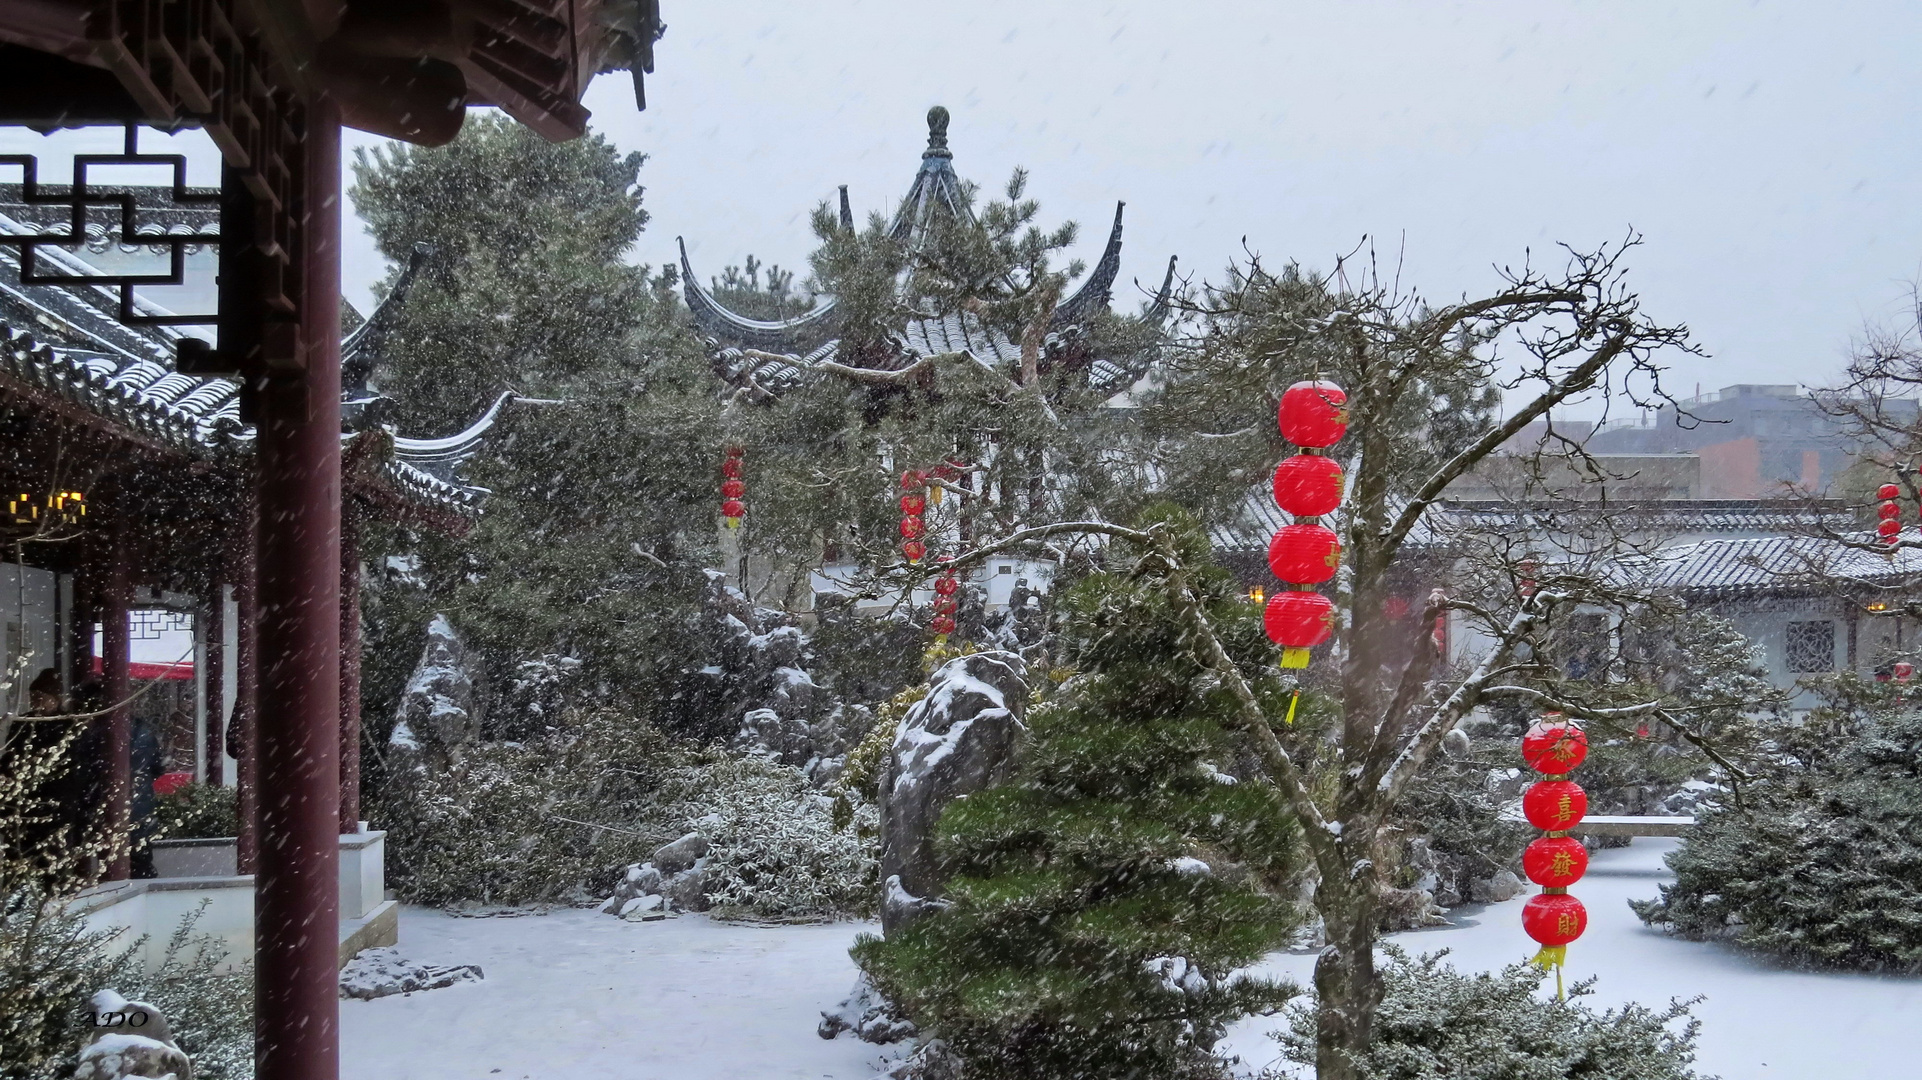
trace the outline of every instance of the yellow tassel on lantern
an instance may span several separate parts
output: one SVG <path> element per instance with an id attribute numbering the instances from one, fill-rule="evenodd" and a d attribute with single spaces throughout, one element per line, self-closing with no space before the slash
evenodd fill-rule
<path id="1" fill-rule="evenodd" d="M 929 489 L 929 501 L 934 505 L 938 506 L 942 503 L 944 492 L 943 486 L 933 485 Z"/>
<path id="2" fill-rule="evenodd" d="M 1530 961 L 1545 970 L 1552 969 L 1556 975 L 1558 1000 L 1565 1000 L 1562 971 L 1566 960 L 1566 946 L 1544 946 Z"/>
<path id="3" fill-rule="evenodd" d="M 740 528 L 742 519 L 735 517 L 728 517 L 724 519 L 725 527 L 729 529 L 736 529 Z"/>
<path id="4" fill-rule="evenodd" d="M 1284 669 L 1301 669 L 1307 667 L 1311 656 L 1311 650 L 1304 648 L 1284 648 L 1279 666 Z"/>
<path id="5" fill-rule="evenodd" d="M 1291 697 L 1290 704 L 1285 717 L 1284 723 L 1292 726 L 1295 716 L 1300 693 L 1299 689 L 1296 689 Z"/>

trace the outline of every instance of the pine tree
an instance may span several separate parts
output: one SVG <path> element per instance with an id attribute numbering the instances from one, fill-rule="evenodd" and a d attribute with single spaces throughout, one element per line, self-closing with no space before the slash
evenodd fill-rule
<path id="1" fill-rule="evenodd" d="M 854 953 L 872 980 L 916 1022 L 945 1038 L 979 1077 L 1204 1077 L 1220 1075 L 1209 1048 L 1227 1025 L 1241 1016 L 1280 1009 L 1294 988 L 1233 973 L 1282 944 L 1302 916 L 1290 898 L 1301 867 L 1298 829 L 1279 795 L 1268 785 L 1239 782 L 1226 692 L 1190 654 L 1153 553 L 1133 552 L 1137 565 L 1088 577 L 1066 599 L 1065 653 L 1078 671 L 1029 713 L 1030 739 L 1016 779 L 951 804 L 941 819 L 936 841 L 957 872 L 945 892 L 949 907 L 906 926 L 888 939 L 864 938 Z M 1246 677 L 1268 695 L 1283 695 L 1256 613 L 1224 571 L 1188 571 Z M 1191 519 L 1169 517 L 1197 565 L 1206 562 L 1206 543 Z"/>
<path id="2" fill-rule="evenodd" d="M 714 424 L 716 386 L 672 292 L 673 276 L 624 261 L 644 226 L 637 154 L 621 155 L 601 136 L 552 145 L 518 125 L 477 119 L 447 148 L 397 148 L 360 157 L 353 196 L 382 252 L 399 262 L 421 242 L 435 249 L 387 338 L 376 377 L 379 390 L 395 400 L 401 430 L 439 433 L 467 424 L 499 391 L 511 389 L 536 400 L 509 405 L 465 477 L 493 492 L 471 534 L 458 539 L 394 529 L 369 541 L 368 554 L 416 553 L 421 589 L 384 588 L 369 597 L 365 716 L 388 718 L 432 613 L 445 613 L 484 658 L 483 668 L 503 683 L 524 663 L 562 656 L 581 661 L 572 704 L 617 706 L 672 731 L 716 736 L 702 710 L 686 708 L 703 641 L 692 629 L 715 552 L 716 474 L 722 439 Z M 493 712 L 488 736 L 531 738 L 543 721 Z"/>

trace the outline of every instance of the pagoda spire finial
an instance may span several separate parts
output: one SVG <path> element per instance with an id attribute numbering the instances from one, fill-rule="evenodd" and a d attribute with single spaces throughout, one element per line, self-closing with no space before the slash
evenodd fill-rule
<path id="1" fill-rule="evenodd" d="M 947 137 L 950 115 L 945 107 L 936 105 L 927 112 L 927 122 L 929 130 L 928 145 L 923 155 L 924 158 L 951 158 L 952 154 L 948 148 Z"/>

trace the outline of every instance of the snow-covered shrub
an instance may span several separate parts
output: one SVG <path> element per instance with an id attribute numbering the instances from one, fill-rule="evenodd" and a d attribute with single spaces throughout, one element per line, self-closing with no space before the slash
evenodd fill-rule
<path id="1" fill-rule="evenodd" d="M 221 970 L 222 943 L 193 931 L 201 912 L 185 915 L 171 938 L 159 970 L 143 971 L 144 938 L 126 942 L 120 930 L 89 931 L 79 915 L 68 912 L 63 898 L 50 893 L 38 882 L 16 881 L 0 899 L 0 1075 L 13 1080 L 46 1080 L 71 1075 L 74 1052 L 88 1032 L 87 1001 L 98 990 L 110 989 L 160 1007 L 171 1023 L 173 1039 L 195 1064 L 195 1075 L 210 1080 L 241 1080 L 252 1076 L 253 1032 L 253 989 L 250 969 Z"/>
<path id="2" fill-rule="evenodd" d="M 1445 952 L 1414 958 L 1396 947 L 1386 946 L 1385 995 L 1374 1022 L 1373 1041 L 1359 1071 L 1368 1080 L 1694 1080 L 1699 1076 L 1692 1068 L 1699 1023 L 1688 1015 L 1692 1002 L 1673 1001 L 1659 1010 L 1636 1004 L 1598 1013 L 1578 1000 L 1592 993 L 1592 979 L 1571 986 L 1566 1002 L 1543 993 L 1546 970 L 1520 962 L 1496 972 L 1463 974 L 1442 962 Z M 1312 1067 L 1316 1051 L 1316 1022 L 1311 1007 L 1292 1010 L 1289 1028 L 1277 1035 L 1288 1061 Z"/>
<path id="3" fill-rule="evenodd" d="M 687 760 L 688 754 L 646 723 L 608 712 L 573 713 L 532 741 L 472 743 L 454 766 L 440 771 L 418 768 L 389 775 L 370 808 L 370 818 L 388 830 L 388 878 L 405 901 L 432 905 L 549 903 L 606 893 L 620 869 L 680 834 L 659 822 L 659 789 L 666 772 Z"/>
<path id="4" fill-rule="evenodd" d="M 184 916 L 171 936 L 160 968 L 151 972 L 143 970 L 138 942 L 112 957 L 90 981 L 98 988 L 110 988 L 131 999 L 147 1002 L 159 1008 L 168 1020 L 172 1041 L 191 1059 L 198 1080 L 245 1080 L 253 1076 L 254 1030 L 254 982 L 250 965 L 231 970 L 223 969 L 224 944 L 217 938 L 194 931 L 207 902 L 203 901 L 201 908 Z"/>
<path id="5" fill-rule="evenodd" d="M 1504 803 L 1512 800 L 1501 782 L 1503 767 L 1519 760 L 1518 741 L 1460 737 L 1445 753 L 1436 755 L 1423 770 L 1396 813 L 1404 841 L 1397 865 L 1390 867 L 1390 887 L 1426 894 L 1437 906 L 1450 907 L 1475 899 L 1475 885 L 1513 868 L 1533 832 L 1525 823 L 1503 818 Z M 1403 917 L 1388 928 L 1400 929 L 1420 923 Z M 1397 909 L 1385 906 L 1385 918 Z"/>
<path id="6" fill-rule="evenodd" d="M 799 769 L 757 759 L 726 758 L 676 770 L 664 782 L 663 820 L 683 822 L 710 842 L 701 864 L 706 905 L 720 913 L 767 917 L 825 917 L 866 913 L 874 903 L 876 856 L 871 819 L 836 827 L 833 798 L 816 790 Z"/>
<path id="7" fill-rule="evenodd" d="M 1737 800 L 1723 796 L 1699 811 L 1696 826 L 1667 860 L 1677 880 L 1662 887 L 1660 899 L 1633 904 L 1642 919 L 1694 938 L 1719 937 L 1805 962 L 1881 970 L 1922 971 L 1922 714 L 1899 704 L 1894 688 L 1882 689 L 1844 677 L 1851 684 L 1833 687 L 1849 708 L 1817 710 L 1803 726 L 1784 729 Z"/>
<path id="8" fill-rule="evenodd" d="M 190 783 L 156 799 L 155 814 L 158 826 L 155 836 L 167 838 L 215 838 L 236 836 L 238 830 L 237 789 L 226 785 L 209 783 Z"/>

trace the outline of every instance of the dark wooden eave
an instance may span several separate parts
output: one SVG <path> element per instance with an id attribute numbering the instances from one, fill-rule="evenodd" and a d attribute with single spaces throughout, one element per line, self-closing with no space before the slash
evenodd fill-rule
<path id="1" fill-rule="evenodd" d="M 209 0 L 190 4 L 160 0 L 0 0 L 0 69 L 0 121 L 46 125 L 131 119 L 163 124 L 191 120 L 209 104 L 189 100 L 184 114 L 164 84 L 164 69 L 177 64 L 197 84 L 217 83 L 226 59 L 220 43 L 230 29 L 253 50 L 247 59 L 271 71 L 273 84 L 308 99 L 324 94 L 340 103 L 345 124 L 419 145 L 441 145 L 455 136 L 469 105 L 495 105 L 556 142 L 583 134 L 589 115 L 579 101 L 596 72 L 625 67 L 652 68 L 652 44 L 661 31 L 656 3 L 606 0 Z M 181 37 L 178 23 L 191 7 L 193 17 L 220 32 Z"/>

